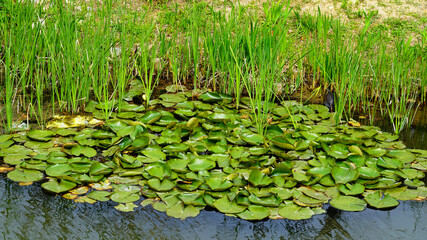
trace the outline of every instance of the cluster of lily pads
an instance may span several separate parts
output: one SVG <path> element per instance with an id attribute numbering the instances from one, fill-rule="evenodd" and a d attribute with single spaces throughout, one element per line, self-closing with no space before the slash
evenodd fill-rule
<path id="1" fill-rule="evenodd" d="M 0 172 L 8 172 L 7 177 L 24 185 L 43 180 L 41 186 L 46 190 L 78 202 L 114 201 L 120 204 L 115 207 L 122 211 L 133 211 L 138 203 L 143 206 L 150 204 L 156 209 L 176 218 L 195 217 L 206 207 L 214 208 L 225 214 L 248 220 L 260 220 L 266 218 L 306 219 L 326 211 L 321 207 L 328 203 L 336 208 L 348 211 L 363 211 L 368 205 L 374 208 L 390 208 L 399 205 L 398 200 L 424 200 L 427 195 L 424 180 L 427 167 L 427 150 L 406 149 L 396 135 L 380 131 L 378 127 L 361 125 L 354 121 L 335 127 L 328 109 L 321 105 L 303 105 L 294 101 L 286 101 L 273 105 L 265 135 L 257 134 L 247 97 L 241 99 L 238 109 L 230 96 L 211 92 L 201 94 L 195 102 L 188 99 L 194 97 L 191 92 L 173 94 L 163 94 L 156 100 L 152 100 L 148 108 L 127 102 L 90 103 L 86 109 L 99 119 L 104 118 L 108 109 L 119 109 L 109 114 L 111 119 L 103 121 L 88 117 L 63 118 L 57 117 L 48 124 L 49 130 L 33 130 L 0 136 Z"/>

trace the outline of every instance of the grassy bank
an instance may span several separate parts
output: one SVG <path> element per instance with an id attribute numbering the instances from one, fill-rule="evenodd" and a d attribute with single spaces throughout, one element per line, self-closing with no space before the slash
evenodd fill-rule
<path id="1" fill-rule="evenodd" d="M 325 95 L 327 88 L 335 93 L 335 123 L 351 118 L 356 111 L 374 119 L 377 113 L 392 120 L 396 133 L 411 122 L 414 110 L 426 101 L 427 87 L 427 29 L 401 28 L 410 32 L 404 36 L 375 23 L 378 14 L 374 11 L 360 12 L 357 26 L 322 13 L 320 9 L 315 13 L 307 13 L 291 7 L 285 2 L 266 3 L 262 5 L 235 4 L 213 1 L 190 2 L 160 1 L 139 2 L 95 1 L 83 2 L 47 1 L 38 4 L 6 0 L 2 3 L 0 25 L 1 53 L 0 103 L 2 123 L 6 131 L 13 130 L 13 120 L 22 115 L 35 119 L 42 125 L 48 116 L 60 112 L 79 113 L 90 99 L 105 103 L 105 117 L 113 110 L 111 102 L 124 99 L 137 102 L 140 97 L 147 106 L 159 81 L 193 89 L 211 90 L 227 93 L 236 97 L 237 108 L 240 95 L 249 96 L 259 132 L 264 131 L 270 110 L 270 102 L 297 96 L 302 101 L 311 96 Z M 132 79 L 142 82 L 143 96 L 129 98 L 128 91 Z"/>

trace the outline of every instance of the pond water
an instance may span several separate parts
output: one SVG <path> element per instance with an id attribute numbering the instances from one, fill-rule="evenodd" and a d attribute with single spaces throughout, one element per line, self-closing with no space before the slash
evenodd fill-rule
<path id="1" fill-rule="evenodd" d="M 362 212 L 344 212 L 327 206 L 327 214 L 317 215 L 310 219 L 298 221 L 286 220 L 269 220 L 252 222 L 226 216 L 222 213 L 204 210 L 197 217 L 181 220 L 169 217 L 164 213 L 156 211 L 150 206 L 128 213 L 120 212 L 113 208 L 116 203 L 108 202 L 99 202 L 92 205 L 88 204 L 76 203 L 58 196 L 48 194 L 37 184 L 29 186 L 20 186 L 16 183 L 5 178 L 5 174 L 0 174 L 0 239 L 142 239 L 288 239 L 424 239 L 427 234 L 427 202 L 406 201 L 401 203 L 397 208 L 387 211 L 367 209 Z M 427 110 L 419 111 L 415 124 L 409 129 L 401 134 L 401 138 L 409 148 L 427 149 Z M 390 130 L 391 126 L 380 123 L 375 123 L 385 130 Z"/>

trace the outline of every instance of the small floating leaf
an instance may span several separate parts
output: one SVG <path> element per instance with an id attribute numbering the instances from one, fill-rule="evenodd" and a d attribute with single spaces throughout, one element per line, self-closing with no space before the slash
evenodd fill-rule
<path id="1" fill-rule="evenodd" d="M 62 179 L 58 182 L 59 181 L 55 179 L 51 179 L 51 180 L 42 184 L 42 187 L 47 190 L 55 193 L 59 193 L 69 191 L 69 190 L 74 188 L 77 184 L 73 182 L 68 180 Z"/>
<path id="2" fill-rule="evenodd" d="M 311 217 L 315 214 L 309 207 L 303 207 L 296 204 L 292 202 L 285 205 L 284 204 L 280 206 L 279 207 L 279 213 L 283 218 L 293 220 L 298 220 L 307 219 Z"/>
<path id="3" fill-rule="evenodd" d="M 375 191 L 375 193 L 370 194 L 365 197 L 365 201 L 371 206 L 379 209 L 384 208 L 390 208 L 399 205 L 399 203 L 395 198 L 388 195 L 384 195 L 379 191 Z"/>
<path id="4" fill-rule="evenodd" d="M 250 205 L 246 210 L 242 212 L 237 214 L 237 216 L 245 220 L 261 220 L 269 216 L 270 215 L 270 211 L 266 207 L 254 205 Z"/>
<path id="5" fill-rule="evenodd" d="M 120 203 L 127 203 L 134 202 L 138 200 L 139 200 L 140 196 L 134 193 L 128 192 L 115 192 L 110 196 L 111 200 Z"/>
<path id="6" fill-rule="evenodd" d="M 55 133 L 53 131 L 49 130 L 30 130 L 27 134 L 28 137 L 34 140 L 43 141 L 45 142 L 51 140 L 54 135 L 55 137 Z"/>
<path id="7" fill-rule="evenodd" d="M 347 211 L 363 211 L 366 207 L 367 203 L 363 200 L 355 197 L 347 196 L 338 196 L 340 197 L 333 198 L 330 202 L 331 205 L 336 208 L 339 209 Z"/>
<path id="8" fill-rule="evenodd" d="M 7 177 L 12 180 L 18 182 L 33 182 L 41 180 L 43 177 L 43 173 L 37 170 L 28 169 L 16 168 L 16 169 L 10 172 L 8 172 Z"/>
<path id="9" fill-rule="evenodd" d="M 246 206 L 239 205 L 234 201 L 230 201 L 227 196 L 225 196 L 217 200 L 213 203 L 214 207 L 216 208 L 221 212 L 225 213 L 229 213 L 233 214 L 242 212 L 248 207 Z"/>
<path id="10" fill-rule="evenodd" d="M 125 212 L 131 212 L 135 210 L 133 209 L 137 207 L 138 206 L 133 203 L 128 203 L 124 204 L 120 204 L 114 207 L 117 209 L 117 210 Z"/>
<path id="11" fill-rule="evenodd" d="M 110 199 L 111 198 L 107 197 L 111 195 L 111 192 L 105 191 L 93 191 L 86 195 L 89 197 L 98 201 L 109 201 Z"/>

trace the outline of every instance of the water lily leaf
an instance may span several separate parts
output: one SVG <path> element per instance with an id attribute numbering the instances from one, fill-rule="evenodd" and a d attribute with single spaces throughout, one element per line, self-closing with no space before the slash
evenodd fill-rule
<path id="1" fill-rule="evenodd" d="M 404 182 L 405 185 L 412 187 L 420 187 L 425 185 L 424 181 L 423 181 L 419 179 L 405 179 Z"/>
<path id="2" fill-rule="evenodd" d="M 308 131 L 299 131 L 298 133 L 306 139 L 310 141 L 314 141 L 319 138 L 319 135 L 315 133 Z"/>
<path id="3" fill-rule="evenodd" d="M 150 124 L 155 122 L 161 118 L 162 116 L 161 112 L 155 111 L 149 111 L 145 113 L 139 121 L 145 124 Z"/>
<path id="4" fill-rule="evenodd" d="M 221 212 L 225 213 L 234 214 L 244 212 L 242 211 L 246 210 L 247 206 L 239 205 L 234 201 L 230 201 L 227 196 L 224 196 L 214 202 L 213 205 L 216 208 Z"/>
<path id="5" fill-rule="evenodd" d="M 343 184 L 338 187 L 339 191 L 346 195 L 357 195 L 361 194 L 365 191 L 365 187 L 361 184 L 360 183 L 356 183 L 353 185 L 349 183 L 345 184 Z"/>
<path id="6" fill-rule="evenodd" d="M 266 197 L 257 197 L 256 195 L 252 194 L 249 197 L 249 201 L 253 203 L 254 204 L 270 207 L 278 207 L 282 200 L 275 195 L 273 195 Z"/>
<path id="7" fill-rule="evenodd" d="M 127 203 L 125 204 L 120 204 L 114 207 L 117 209 L 117 210 L 125 212 L 130 212 L 134 211 L 134 209 L 138 206 L 133 203 Z"/>
<path id="8" fill-rule="evenodd" d="M 303 140 L 301 139 L 295 143 L 295 150 L 298 151 L 303 151 L 309 148 L 310 146 L 310 141 L 308 140 Z"/>
<path id="9" fill-rule="evenodd" d="M 403 167 L 403 163 L 399 159 L 384 157 L 379 157 L 377 163 L 377 165 L 385 168 L 394 169 L 399 169 Z"/>
<path id="10" fill-rule="evenodd" d="M 201 186 L 202 182 L 196 179 L 197 180 L 185 181 L 177 181 L 177 187 L 183 190 L 188 191 L 193 191 L 197 189 Z"/>
<path id="11" fill-rule="evenodd" d="M 349 151 L 357 155 L 363 156 L 363 153 L 361 149 L 359 149 L 361 148 L 355 145 L 351 145 L 353 146 L 349 146 L 348 149 Z"/>
<path id="12" fill-rule="evenodd" d="M 198 126 L 199 121 L 198 118 L 193 117 L 189 119 L 186 125 L 189 128 L 193 129 Z"/>
<path id="13" fill-rule="evenodd" d="M 281 199 L 284 200 L 288 199 L 293 196 L 293 190 L 286 188 L 282 188 L 278 187 L 276 188 L 272 188 L 270 191 L 275 194 Z"/>
<path id="14" fill-rule="evenodd" d="M 416 156 L 414 154 L 407 150 L 403 150 L 391 149 L 393 150 L 389 150 L 387 154 L 388 157 L 399 159 L 401 161 L 405 164 L 406 163 L 410 163 L 415 160 Z"/>
<path id="15" fill-rule="evenodd" d="M 38 181 L 44 178 L 43 173 L 37 170 L 29 169 L 16 168 L 15 170 L 8 172 L 7 177 L 12 180 L 18 182 L 26 182 L 26 183 Z"/>
<path id="16" fill-rule="evenodd" d="M 313 167 L 315 168 L 310 168 L 307 172 L 307 173 L 316 177 L 322 177 L 329 174 L 331 172 L 331 168 L 329 167 Z"/>
<path id="17" fill-rule="evenodd" d="M 164 163 L 158 162 L 148 164 L 145 168 L 145 171 L 149 173 L 151 176 L 161 179 L 159 180 L 163 180 L 166 177 L 170 177 L 172 173 L 170 167 Z"/>
<path id="18" fill-rule="evenodd" d="M 109 201 L 110 199 L 111 198 L 107 197 L 111 195 L 111 192 L 105 191 L 93 191 L 86 195 L 90 198 L 94 199 L 98 201 Z"/>
<path id="19" fill-rule="evenodd" d="M 316 199 L 322 202 L 326 203 L 330 198 L 325 193 L 318 191 L 315 190 L 311 188 L 307 187 L 301 187 L 297 189 L 302 192 L 304 194 L 314 199 Z"/>
<path id="20" fill-rule="evenodd" d="M 143 112 L 145 109 L 144 105 L 142 105 L 130 104 L 126 102 L 127 103 L 121 103 L 120 107 L 119 105 L 121 111 L 128 112 Z"/>
<path id="21" fill-rule="evenodd" d="M 388 195 L 383 195 L 380 191 L 376 191 L 373 193 L 368 195 L 364 198 L 367 203 L 372 207 L 378 208 L 378 209 L 394 207 L 398 205 L 399 205 L 399 203 L 395 198 Z"/>
<path id="22" fill-rule="evenodd" d="M 41 186 L 45 189 L 51 192 L 58 193 L 65 192 L 70 190 L 74 188 L 77 184 L 74 182 L 68 180 L 62 179 L 58 182 L 59 181 L 55 179 L 51 179 L 51 180 L 42 184 Z"/>
<path id="23" fill-rule="evenodd" d="M 200 212 L 200 210 L 201 208 L 190 205 L 188 206 L 183 206 L 185 205 L 181 202 L 179 202 L 172 206 L 170 206 L 168 207 L 166 213 L 167 215 L 175 218 L 179 218 L 183 220 L 187 218 L 188 217 L 193 217 L 197 216 Z"/>
<path id="24" fill-rule="evenodd" d="M 264 137 L 258 134 L 248 131 L 244 131 L 240 134 L 240 138 L 247 143 L 251 145 L 259 145 L 263 143 L 264 143 Z"/>
<path id="25" fill-rule="evenodd" d="M 375 134 L 375 139 L 379 141 L 380 142 L 392 142 L 398 139 L 400 137 L 397 135 L 385 132 L 381 132 L 376 135 Z"/>
<path id="26" fill-rule="evenodd" d="M 270 214 L 270 212 L 268 208 L 262 206 L 252 205 L 242 212 L 237 214 L 237 216 L 245 220 L 261 220 L 269 216 Z"/>
<path id="27" fill-rule="evenodd" d="M 395 174 L 403 178 L 410 179 L 423 179 L 425 176 L 426 175 L 422 172 L 415 169 L 402 169 L 398 171 L 395 171 Z"/>
<path id="28" fill-rule="evenodd" d="M 267 186 L 273 182 L 273 180 L 268 176 L 264 173 L 257 169 L 253 169 L 255 170 L 252 170 L 249 176 L 248 181 L 255 186 L 259 187 L 266 186 Z"/>
<path id="29" fill-rule="evenodd" d="M 292 170 L 293 177 L 296 181 L 301 182 L 308 182 L 310 180 L 311 176 L 307 175 L 306 172 L 301 169 L 297 168 L 296 168 Z"/>
<path id="30" fill-rule="evenodd" d="M 341 184 L 339 183 L 345 184 L 349 182 L 354 181 L 358 178 L 359 174 L 355 166 L 347 162 L 341 162 L 343 163 L 338 163 L 332 168 L 331 172 L 332 176 L 337 184 Z"/>
<path id="31" fill-rule="evenodd" d="M 26 146 L 18 145 L 14 145 L 8 148 L 2 149 L 1 148 L 0 155 L 2 156 L 6 156 L 10 154 L 21 155 L 29 155 L 33 152 L 32 150 L 25 147 Z"/>
<path id="32" fill-rule="evenodd" d="M 164 147 L 163 148 L 163 152 L 168 153 L 184 152 L 188 150 L 189 146 L 183 143 L 178 143 L 174 144 L 168 145 Z"/>
<path id="33" fill-rule="evenodd" d="M 186 193 L 181 193 L 179 197 L 181 197 L 180 198 L 184 204 L 185 205 L 202 206 L 202 207 L 206 206 L 206 204 L 203 197 L 204 193 L 203 195 L 204 192 L 184 192 Z"/>
<path id="34" fill-rule="evenodd" d="M 312 217 L 315 213 L 308 207 L 303 207 L 296 204 L 292 202 L 279 206 L 279 212 L 278 212 L 283 218 L 293 220 L 297 220 L 308 219 Z"/>
<path id="35" fill-rule="evenodd" d="M 368 179 L 375 179 L 379 177 L 380 175 L 380 173 L 376 169 L 368 167 L 360 167 L 357 169 L 361 178 Z"/>
<path id="36" fill-rule="evenodd" d="M 3 161 L 3 162 L 10 165 L 18 165 L 22 163 L 24 159 L 28 159 L 29 157 L 30 156 L 19 154 L 11 154 L 4 156 Z"/>
<path id="37" fill-rule="evenodd" d="M 114 155 L 117 151 L 119 151 L 121 147 L 119 145 L 115 145 L 113 146 L 112 146 L 106 150 L 105 149 L 102 153 L 102 156 L 106 157 L 110 157 Z"/>
<path id="38" fill-rule="evenodd" d="M 134 202 L 140 199 L 140 197 L 139 195 L 135 193 L 128 192 L 124 191 L 126 192 L 116 192 L 114 193 L 110 196 L 111 200 L 120 203 L 129 203 Z"/>
<path id="39" fill-rule="evenodd" d="M 370 156 L 375 157 L 380 157 L 386 154 L 387 152 L 388 151 L 382 148 L 371 147 L 369 148 L 364 148 L 363 150 L 369 154 Z"/>
<path id="40" fill-rule="evenodd" d="M 92 157 L 96 156 L 97 152 L 96 150 L 90 147 L 83 146 L 79 145 L 72 147 L 71 152 L 72 155 L 77 156 L 83 155 L 87 157 Z"/>
<path id="41" fill-rule="evenodd" d="M 209 170 L 215 167 L 216 165 L 216 163 L 212 161 L 205 158 L 198 157 L 189 162 L 188 167 L 191 169 L 189 170 L 196 171 Z"/>
<path id="42" fill-rule="evenodd" d="M 79 187 L 81 188 L 74 189 L 70 191 L 71 194 L 78 195 L 86 194 L 89 190 L 89 188 L 87 187 Z"/>
<path id="43" fill-rule="evenodd" d="M 97 130 L 92 133 L 92 137 L 96 139 L 103 139 L 112 138 L 116 136 L 116 134 L 112 132 L 103 130 Z"/>
<path id="44" fill-rule="evenodd" d="M 167 179 L 161 180 L 157 178 L 152 178 L 148 180 L 147 183 L 151 188 L 157 191 L 168 191 L 175 187 L 175 183 Z"/>
<path id="45" fill-rule="evenodd" d="M 347 211 L 363 211 L 366 207 L 367 203 L 363 200 L 355 197 L 347 196 L 338 196 L 340 197 L 333 198 L 330 202 L 331 206 L 335 208 Z"/>
<path id="46" fill-rule="evenodd" d="M 347 146 L 343 144 L 339 143 L 335 144 L 334 144 L 331 146 L 329 151 L 327 151 L 328 155 L 329 155 L 337 159 L 345 159 L 348 157 L 349 151 Z"/>
<path id="47" fill-rule="evenodd" d="M 30 130 L 27 134 L 28 137 L 34 140 L 46 142 L 51 140 L 54 135 L 55 137 L 55 132 L 54 132 L 50 130 Z"/>
<path id="48" fill-rule="evenodd" d="M 99 162 L 96 162 L 91 165 L 89 172 L 90 175 L 104 175 L 112 172 L 113 170 L 112 168 L 104 164 Z"/>
<path id="49" fill-rule="evenodd" d="M 293 150 L 295 149 L 294 142 L 295 144 L 295 140 L 287 136 L 276 136 L 278 137 L 273 137 L 270 141 L 277 146 L 284 149 L 289 150 Z"/>
<path id="50" fill-rule="evenodd" d="M 222 100 L 221 96 L 218 93 L 214 92 L 206 92 L 202 94 L 199 97 L 199 99 L 205 102 L 214 103 L 214 102 L 218 102 Z"/>
<path id="51" fill-rule="evenodd" d="M 8 141 L 0 142 L 0 149 L 5 148 L 7 148 L 11 146 L 14 142 L 13 140 L 6 140 Z"/>
<path id="52" fill-rule="evenodd" d="M 10 135 L 0 135 L 0 143 L 3 143 L 8 141 L 14 136 Z"/>
<path id="53" fill-rule="evenodd" d="M 417 198 L 419 194 L 419 190 L 412 189 L 408 189 L 405 185 L 405 187 L 394 188 L 388 189 L 385 190 L 384 194 L 394 198 L 397 200 L 405 201 L 409 200 L 413 200 Z"/>
<path id="54" fill-rule="evenodd" d="M 233 183 L 230 181 L 223 178 L 217 177 L 212 177 L 206 180 L 206 184 L 214 191 L 223 191 L 233 186 Z"/>
<path id="55" fill-rule="evenodd" d="M 64 176 L 69 175 L 72 173 L 72 169 L 70 165 L 71 164 L 54 164 L 56 165 L 52 165 L 46 168 L 46 174 L 53 177 Z"/>
<path id="56" fill-rule="evenodd" d="M 142 150 L 141 149 L 141 153 L 142 153 L 149 158 L 156 161 L 163 160 L 167 159 L 166 158 L 166 154 L 163 152 L 161 147 L 157 145 L 150 145 L 148 146 Z"/>

